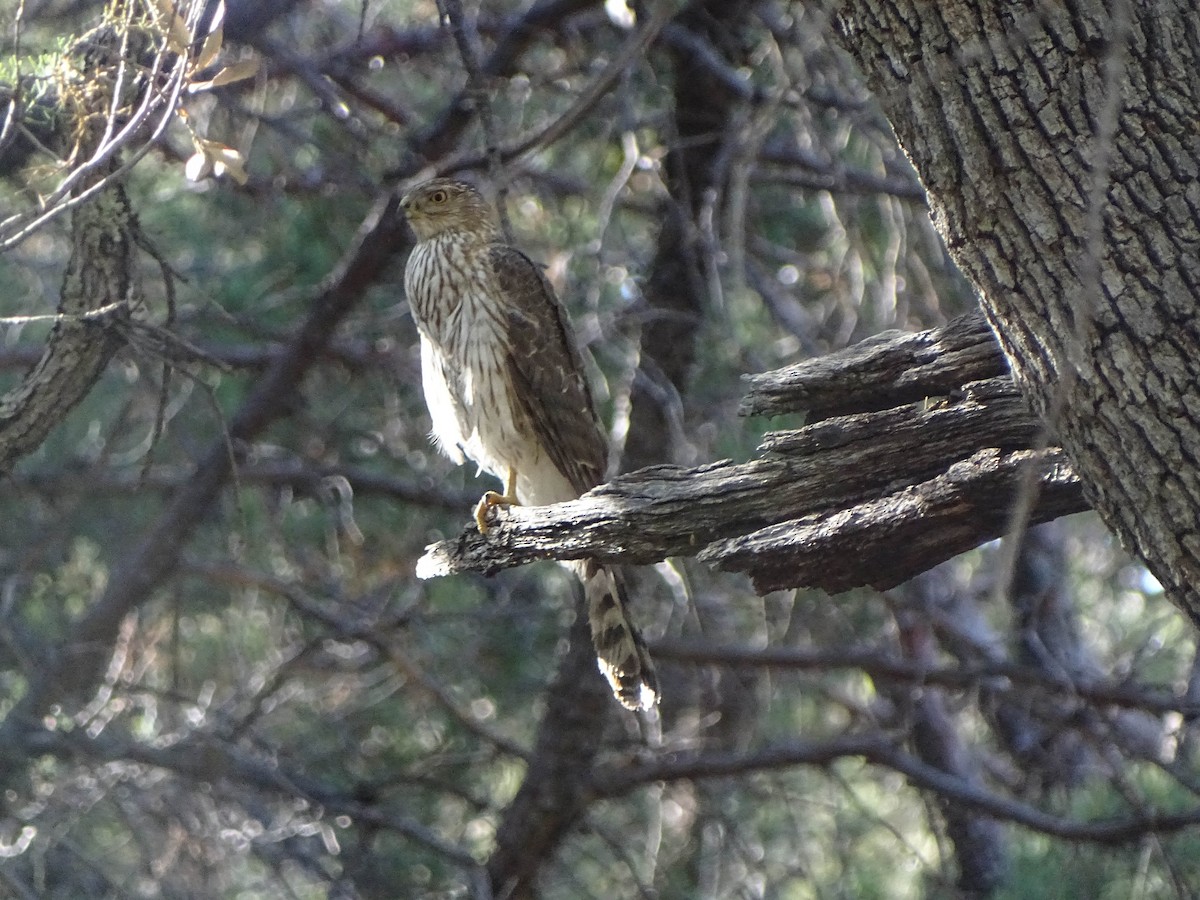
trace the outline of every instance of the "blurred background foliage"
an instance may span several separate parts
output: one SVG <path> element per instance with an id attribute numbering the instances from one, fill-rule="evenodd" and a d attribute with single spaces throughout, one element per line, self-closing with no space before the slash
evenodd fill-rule
<path id="1" fill-rule="evenodd" d="M 0 713 L 9 714 L 47 661 L 69 653 L 75 624 L 148 535 L 303 319 L 379 195 L 454 158 L 503 203 L 518 243 L 546 265 L 590 351 L 615 460 L 651 407 L 663 426 L 639 431 L 638 463 L 750 458 L 763 431 L 789 423 L 739 419 L 740 377 L 840 348 L 885 329 L 927 329 L 975 306 L 930 223 L 919 184 L 858 76 L 834 48 L 828 10 L 803 2 L 689 3 L 562 137 L 501 165 L 480 152 L 491 142 L 505 147 L 562 117 L 632 37 L 622 2 L 489 2 L 465 10 L 483 56 L 512 48 L 480 93 L 462 95 L 468 66 L 434 2 L 227 2 L 224 57 L 259 59 L 255 77 L 183 100 L 192 130 L 241 152 L 249 180 L 185 178 L 192 137 L 178 121 L 128 175 L 132 203 L 153 253 L 141 254 L 149 320 L 164 323 L 215 362 L 166 369 L 153 353 L 126 348 L 80 406 L 0 486 Z M 555 776 L 529 767 L 575 609 L 573 582 L 551 563 L 485 578 L 416 581 L 413 564 L 428 541 L 458 533 L 485 483 L 437 456 L 428 440 L 415 333 L 401 289 L 404 246 L 349 313 L 269 429 L 234 447 L 238 470 L 180 551 L 170 576 L 122 619 L 104 669 L 86 691 L 55 694 L 21 740 L 1 744 L 0 893 L 16 897 L 508 897 L 492 862 L 497 833 L 523 783 Z M 1173 710 L 1195 699 L 1193 632 L 1090 515 L 1038 528 L 1018 547 L 986 546 L 887 594 L 794 592 L 756 597 L 746 582 L 680 559 L 638 575 L 637 613 L 659 654 L 664 693 L 660 733 L 613 707 L 595 722 L 588 758 L 596 788 L 535 868 L 537 896 L 553 898 L 1191 897 L 1200 883 L 1198 836 L 1134 828 L 1109 841 L 1088 824 L 1191 809 L 1199 784 L 1190 719 Z M 806 764 L 777 764 L 763 749 L 846 735 L 882 735 L 933 767 L 932 737 L 957 748 L 945 770 L 1002 803 L 984 810 L 851 752 Z M 86 0 L 1 0 L 6 71 L 48 77 L 50 54 L 97 21 L 101 7 Z M 14 318 L 54 312 L 68 246 L 63 216 L 0 256 L 1 314 Z M 820 650 L 826 662 L 798 668 L 674 661 L 669 645 Z M 4 166 L 4 206 L 29 209 L 64 163 L 43 152 Z M 870 655 L 968 674 L 986 662 L 1018 665 L 1027 679 L 974 676 L 917 686 L 861 664 Z M 49 327 L 15 322 L 3 328 L 0 363 L 6 390 L 36 361 Z M 685 754 L 695 771 L 613 789 L 622 772 Z M 1127 687 L 1119 704 L 1071 690 L 1077 680 Z M 651 326 L 683 323 L 669 347 Z M 663 236 L 675 217 L 684 224 L 674 245 Z"/>

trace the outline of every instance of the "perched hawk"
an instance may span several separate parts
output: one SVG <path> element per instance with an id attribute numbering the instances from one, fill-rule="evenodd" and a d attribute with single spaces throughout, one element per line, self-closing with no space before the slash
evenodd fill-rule
<path id="1" fill-rule="evenodd" d="M 414 188 L 401 202 L 418 242 L 405 268 L 405 290 L 421 336 L 423 390 L 433 423 L 432 435 L 441 450 L 459 465 L 469 459 L 504 482 L 506 493 L 487 492 L 474 511 L 480 531 L 486 531 L 490 506 L 509 504 L 543 505 L 574 499 L 602 481 L 606 462 L 606 446 L 571 326 L 542 270 L 517 249 L 505 243 L 486 201 L 472 185 L 441 177 Z M 649 709 L 658 699 L 654 669 L 643 641 L 629 618 L 622 580 L 611 570 L 586 561 L 568 563 L 584 584 L 589 622 L 599 666 L 620 702 L 630 709 Z"/>

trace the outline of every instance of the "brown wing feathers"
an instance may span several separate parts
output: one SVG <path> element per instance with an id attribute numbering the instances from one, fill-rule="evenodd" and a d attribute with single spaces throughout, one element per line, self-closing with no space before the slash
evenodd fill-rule
<path id="1" fill-rule="evenodd" d="M 508 361 L 512 376 L 522 387 L 520 394 L 542 445 L 578 495 L 601 483 L 606 463 L 606 442 L 600 431 L 593 400 L 583 374 L 583 362 L 561 306 L 540 268 L 514 247 L 494 243 L 491 249 L 492 264 L 507 304 L 513 349 Z"/>
<path id="2" fill-rule="evenodd" d="M 592 397 L 585 378 L 583 361 L 562 307 L 540 268 L 516 249 L 495 243 L 490 252 L 498 284 L 505 297 L 511 330 L 509 368 L 540 442 L 577 494 L 582 494 L 603 480 L 607 449 Z M 653 664 L 639 632 L 632 623 L 622 580 L 616 571 L 588 562 L 571 564 L 583 582 L 590 629 L 600 668 L 619 701 L 629 709 L 649 709 L 657 702 L 658 686 Z"/>

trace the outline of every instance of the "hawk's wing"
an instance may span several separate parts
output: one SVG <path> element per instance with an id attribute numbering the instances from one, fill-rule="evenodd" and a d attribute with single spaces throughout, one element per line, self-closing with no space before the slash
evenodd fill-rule
<path id="1" fill-rule="evenodd" d="M 493 244 L 489 253 L 508 319 L 510 354 L 506 362 L 516 390 L 517 399 L 535 428 L 538 441 L 573 488 L 581 494 L 602 481 L 606 464 L 606 447 L 585 374 L 583 362 L 565 312 L 539 266 L 512 246 Z"/>

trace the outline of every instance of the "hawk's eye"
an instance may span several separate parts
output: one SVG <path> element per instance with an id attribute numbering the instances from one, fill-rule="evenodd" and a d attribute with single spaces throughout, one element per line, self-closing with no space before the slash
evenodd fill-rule
<path id="1" fill-rule="evenodd" d="M 448 198 L 447 191 L 440 189 L 431 193 L 429 197 L 431 202 L 437 204 L 444 203 Z"/>

